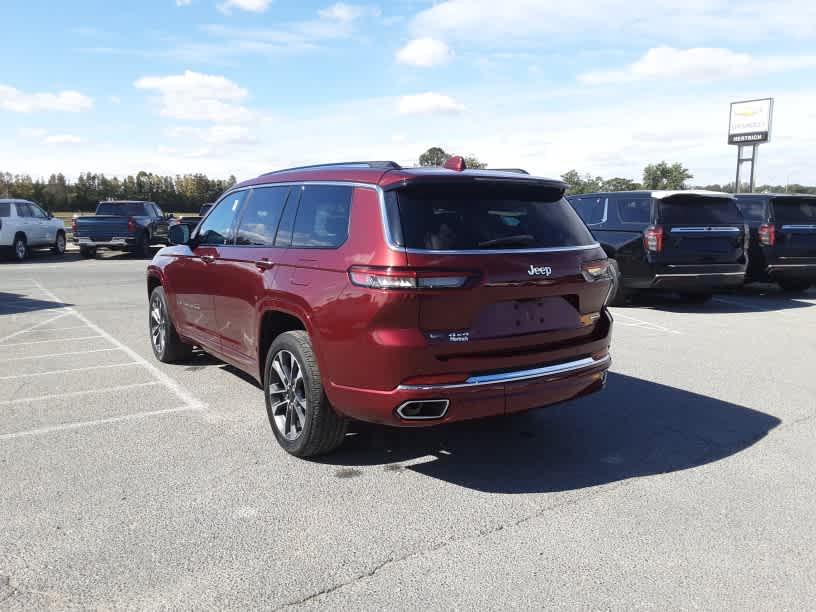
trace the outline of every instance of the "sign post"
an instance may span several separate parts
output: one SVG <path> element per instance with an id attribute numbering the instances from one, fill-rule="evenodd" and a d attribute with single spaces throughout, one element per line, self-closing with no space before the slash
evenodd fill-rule
<path id="1" fill-rule="evenodd" d="M 738 149 L 736 175 L 735 193 L 739 193 L 740 187 L 741 168 L 743 163 L 751 162 L 750 174 L 749 193 L 754 191 L 759 144 L 770 142 L 774 99 L 770 98 L 732 102 L 730 108 L 728 140 L 728 145 L 736 145 Z M 750 149 L 750 156 L 746 158 L 744 151 Z"/>

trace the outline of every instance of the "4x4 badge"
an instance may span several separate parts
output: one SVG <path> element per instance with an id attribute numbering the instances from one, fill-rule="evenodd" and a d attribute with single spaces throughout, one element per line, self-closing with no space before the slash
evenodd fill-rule
<path id="1" fill-rule="evenodd" d="M 548 266 L 539 267 L 531 265 L 528 271 L 528 276 L 544 276 L 549 277 L 552 273 L 552 268 Z"/>

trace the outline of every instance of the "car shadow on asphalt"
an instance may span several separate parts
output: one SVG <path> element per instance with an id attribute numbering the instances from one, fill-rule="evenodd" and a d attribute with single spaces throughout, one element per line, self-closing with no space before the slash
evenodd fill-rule
<path id="1" fill-rule="evenodd" d="M 780 424 L 779 418 L 714 398 L 620 374 L 610 373 L 606 391 L 572 402 L 519 415 L 449 425 L 430 429 L 396 429 L 357 424 L 341 448 L 319 462 L 343 467 L 381 465 L 392 473 L 408 470 L 468 488 L 486 492 L 512 494 L 567 491 L 611 483 L 627 479 L 684 470 L 721 460 L 752 446 Z"/>
<path id="2" fill-rule="evenodd" d="M 642 292 L 632 299 L 629 306 L 678 313 L 723 314 L 756 311 L 777 311 L 812 307 L 815 305 L 803 300 L 816 299 L 816 290 L 799 293 L 786 293 L 774 287 L 764 286 L 749 286 L 727 293 L 718 294 L 710 300 L 701 304 L 695 304 L 682 297 L 669 293 L 653 292 Z"/>
<path id="3" fill-rule="evenodd" d="M 58 309 L 74 305 L 61 302 L 57 302 L 32 298 L 26 295 L 17 293 L 0 291 L 0 316 L 19 314 L 51 309 Z"/>

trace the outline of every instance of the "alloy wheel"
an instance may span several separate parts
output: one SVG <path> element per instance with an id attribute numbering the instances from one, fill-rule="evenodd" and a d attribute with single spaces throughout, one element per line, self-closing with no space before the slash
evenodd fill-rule
<path id="1" fill-rule="evenodd" d="M 66 240 L 64 234 L 58 234 L 56 241 L 57 250 L 59 254 L 64 253 L 66 248 Z"/>
<path id="2" fill-rule="evenodd" d="M 163 301 L 159 295 L 154 295 L 151 302 L 150 311 L 150 325 L 151 339 L 154 348 L 157 353 L 161 354 L 164 350 L 167 334 L 167 326 L 168 322 Z"/>
<path id="3" fill-rule="evenodd" d="M 300 437 L 305 426 L 308 407 L 308 400 L 306 396 L 306 387 L 302 368 L 294 354 L 286 350 L 281 350 L 274 357 L 271 365 L 269 389 L 271 412 L 276 429 L 288 440 L 292 441 Z"/>
<path id="4" fill-rule="evenodd" d="M 15 255 L 18 260 L 24 260 L 26 253 L 26 243 L 21 239 L 17 239 L 14 246 L 15 250 Z"/>

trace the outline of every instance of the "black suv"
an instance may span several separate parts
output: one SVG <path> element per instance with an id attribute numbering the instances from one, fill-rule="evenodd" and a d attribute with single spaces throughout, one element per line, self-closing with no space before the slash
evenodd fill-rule
<path id="1" fill-rule="evenodd" d="M 733 196 L 725 193 L 687 190 L 683 191 L 640 191 L 597 193 L 569 197 L 569 201 L 582 218 L 606 252 L 618 281 L 608 303 L 622 304 L 634 293 L 650 289 L 672 290 L 698 302 L 707 301 L 716 290 L 740 286 L 744 283 L 747 264 L 748 228 Z"/>
<path id="2" fill-rule="evenodd" d="M 737 204 L 750 228 L 751 238 L 749 256 L 748 281 L 777 282 L 783 290 L 796 292 L 803 291 L 816 282 L 816 196 L 791 194 L 737 194 Z"/>

